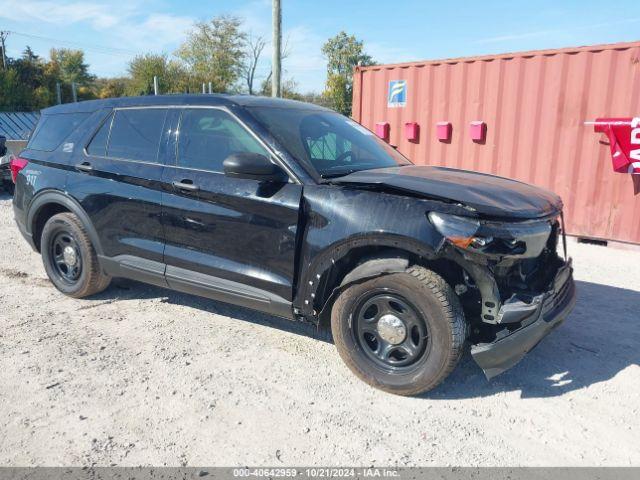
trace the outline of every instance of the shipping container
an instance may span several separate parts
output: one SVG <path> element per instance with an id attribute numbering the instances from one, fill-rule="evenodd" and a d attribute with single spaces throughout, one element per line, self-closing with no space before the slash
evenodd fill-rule
<path id="1" fill-rule="evenodd" d="M 388 124 L 386 140 L 417 164 L 429 164 L 480 171 L 513 178 L 556 191 L 564 200 L 567 232 L 575 236 L 640 244 L 640 176 L 613 172 L 609 148 L 585 121 L 601 117 L 640 117 L 640 42 L 627 43 L 398 64 L 357 67 L 354 74 L 353 118 L 376 133 L 376 125 Z"/>

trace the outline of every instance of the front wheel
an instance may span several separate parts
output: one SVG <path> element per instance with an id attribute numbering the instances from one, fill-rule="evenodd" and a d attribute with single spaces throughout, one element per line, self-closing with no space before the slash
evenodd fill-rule
<path id="1" fill-rule="evenodd" d="M 83 298 L 101 292 L 109 286 L 111 278 L 101 271 L 95 250 L 84 226 L 77 216 L 71 213 L 60 213 L 50 218 L 44 226 L 41 237 L 41 253 L 46 272 L 54 286 L 63 293 L 75 298 Z"/>
<path id="2" fill-rule="evenodd" d="M 415 265 L 405 272 L 383 275 L 351 286 L 341 293 L 333 306 L 331 323 L 334 340 L 340 355 L 349 368 L 361 379 L 374 387 L 399 395 L 413 395 L 432 389 L 448 376 L 457 364 L 463 351 L 467 335 L 467 326 L 459 300 L 449 285 L 437 273 Z"/>

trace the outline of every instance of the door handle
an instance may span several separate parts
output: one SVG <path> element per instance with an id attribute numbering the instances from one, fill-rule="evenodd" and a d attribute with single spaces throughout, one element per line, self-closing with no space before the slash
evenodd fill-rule
<path id="1" fill-rule="evenodd" d="M 199 190 L 198 186 L 193 184 L 193 180 L 185 179 L 181 181 L 176 181 L 172 182 L 172 184 L 176 189 L 181 190 L 192 192 L 194 192 Z"/>
<path id="2" fill-rule="evenodd" d="M 76 169 L 80 171 L 86 172 L 90 172 L 93 171 L 93 168 L 89 162 L 83 162 L 81 163 L 76 165 Z"/>

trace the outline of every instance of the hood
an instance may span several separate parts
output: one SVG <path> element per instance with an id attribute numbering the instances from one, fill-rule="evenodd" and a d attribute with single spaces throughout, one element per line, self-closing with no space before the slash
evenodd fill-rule
<path id="1" fill-rule="evenodd" d="M 528 219 L 544 217 L 562 210 L 562 202 L 560 197 L 550 191 L 514 180 L 487 174 L 462 170 L 430 166 L 412 166 L 384 168 L 355 172 L 345 176 L 332 179 L 333 183 L 359 185 L 380 185 L 433 199 L 437 199 L 459 203 L 472 208 L 480 214 L 495 217 L 506 217 Z"/>

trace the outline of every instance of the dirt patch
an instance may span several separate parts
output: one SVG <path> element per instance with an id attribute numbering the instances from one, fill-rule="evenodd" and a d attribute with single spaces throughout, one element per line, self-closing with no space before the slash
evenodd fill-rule
<path id="1" fill-rule="evenodd" d="M 25 272 L 21 272 L 21 271 L 9 268 L 0 268 L 0 275 L 6 276 L 7 277 L 11 279 L 24 279 L 28 277 L 29 275 Z"/>
<path id="2" fill-rule="evenodd" d="M 51 284 L 48 279 L 40 277 L 36 277 L 32 276 L 25 272 L 16 269 L 10 268 L 0 268 L 0 277 L 5 277 L 10 280 L 24 284 L 49 287 Z"/>

